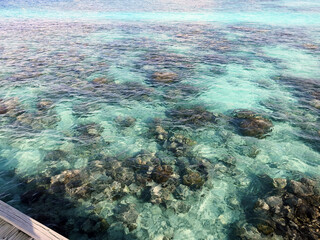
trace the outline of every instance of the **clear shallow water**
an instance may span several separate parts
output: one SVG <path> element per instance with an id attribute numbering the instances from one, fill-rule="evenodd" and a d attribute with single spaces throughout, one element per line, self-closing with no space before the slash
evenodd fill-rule
<path id="1" fill-rule="evenodd" d="M 0 57 L 1 103 L 7 111 L 1 115 L 0 141 L 1 159 L 0 186 L 2 199 L 73 239 L 121 239 L 120 235 L 125 239 L 234 239 L 233 228 L 247 217 L 242 202 L 247 192 L 255 192 L 251 188 L 259 175 L 266 174 L 271 177 L 298 178 L 305 176 L 318 179 L 320 170 L 319 135 L 320 82 L 319 67 L 319 4 L 312 0 L 301 4 L 296 1 L 260 1 L 251 3 L 227 1 L 191 3 L 187 2 L 150 4 L 135 2 L 106 3 L 98 1 L 89 4 L 82 1 L 52 3 L 7 1 L 0 10 Z M 232 123 L 233 110 L 248 109 L 264 116 L 273 122 L 272 132 L 262 139 L 242 135 Z M 216 121 L 199 122 L 176 118 L 171 114 L 180 106 L 190 109 L 198 106 L 215 115 Z M 171 137 L 179 134 L 189 138 L 194 144 L 184 144 L 183 155 L 170 146 L 170 138 L 166 143 L 156 138 L 154 131 L 158 120 Z M 56 177 L 67 170 L 80 170 L 80 186 L 65 178 L 66 190 L 55 190 Z M 152 168 L 158 165 L 169 165 L 174 169 L 169 182 L 160 183 Z M 184 178 L 189 168 L 200 175 L 204 183 L 199 187 L 189 187 Z M 174 72 L 177 79 L 166 84 L 155 81 L 154 72 Z M 141 151 L 152 163 L 149 170 L 145 172 L 135 165 Z M 22 193 L 42 187 L 50 191 L 32 201 Z M 171 179 L 175 188 L 185 190 L 181 197 L 178 190 L 169 191 L 169 196 L 160 195 L 159 199 L 153 199 L 160 187 L 168 190 Z M 90 187 L 83 193 L 74 193 L 75 189 L 82 186 Z"/>

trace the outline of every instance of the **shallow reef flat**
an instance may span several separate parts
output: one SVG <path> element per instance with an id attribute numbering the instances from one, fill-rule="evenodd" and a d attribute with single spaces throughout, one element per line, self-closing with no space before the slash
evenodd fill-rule
<path id="1" fill-rule="evenodd" d="M 260 22 L 208 21 L 134 21 L 82 21 L 45 19 L 44 15 L 25 20 L 0 18 L 0 199 L 13 206 L 70 239 L 160 239 L 319 239 L 320 127 L 320 80 L 319 71 L 320 27 L 312 24 L 301 25 Z"/>

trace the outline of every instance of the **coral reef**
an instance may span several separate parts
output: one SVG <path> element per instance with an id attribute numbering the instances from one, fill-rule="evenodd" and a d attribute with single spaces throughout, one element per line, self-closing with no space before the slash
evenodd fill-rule
<path id="1" fill-rule="evenodd" d="M 239 130 L 242 135 L 246 136 L 250 136 L 258 138 L 262 138 L 266 137 L 266 135 L 272 131 L 272 129 L 273 125 L 271 121 L 267 119 L 256 113 L 249 110 L 236 110 L 233 117 L 232 122 Z"/>
<path id="2" fill-rule="evenodd" d="M 280 178 L 276 178 L 266 182 L 267 186 L 271 187 L 271 191 L 264 196 L 258 199 L 253 207 L 252 215 L 249 219 L 259 232 L 254 232 L 257 238 L 259 234 L 271 236 L 272 235 L 280 236 L 284 239 L 319 239 L 320 235 L 319 231 L 320 207 L 320 203 L 319 186 L 317 182 L 307 178 L 303 178 L 299 181 L 295 180 L 288 180 Z M 241 238 L 246 239 L 252 233 L 248 232 L 244 234 L 240 234 Z M 257 219 L 254 223 L 250 219 Z"/>

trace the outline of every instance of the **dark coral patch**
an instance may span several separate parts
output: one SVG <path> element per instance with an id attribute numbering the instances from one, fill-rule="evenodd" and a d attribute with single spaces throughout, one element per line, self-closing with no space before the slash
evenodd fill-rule
<path id="1" fill-rule="evenodd" d="M 241 134 L 245 136 L 249 136 L 258 138 L 262 138 L 266 137 L 267 134 L 272 131 L 273 124 L 270 120 L 252 111 L 248 110 L 237 110 L 239 111 L 234 111 L 232 122 L 238 129 Z"/>

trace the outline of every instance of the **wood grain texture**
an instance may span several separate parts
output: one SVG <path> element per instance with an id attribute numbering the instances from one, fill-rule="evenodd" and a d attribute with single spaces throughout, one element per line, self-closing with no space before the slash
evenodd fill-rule
<path id="1" fill-rule="evenodd" d="M 0 239 L 20 240 L 35 240 L 15 227 L 4 220 L 0 218 Z"/>
<path id="2" fill-rule="evenodd" d="M 16 228 L 30 237 L 37 240 L 66 240 L 68 239 L 50 229 L 42 224 L 36 221 L 28 216 L 24 214 L 7 204 L 1 201 L 0 202 L 0 218 Z M 10 226 L 4 226 L 9 229 L 10 229 Z M 13 228 L 12 231 L 14 231 Z"/>

